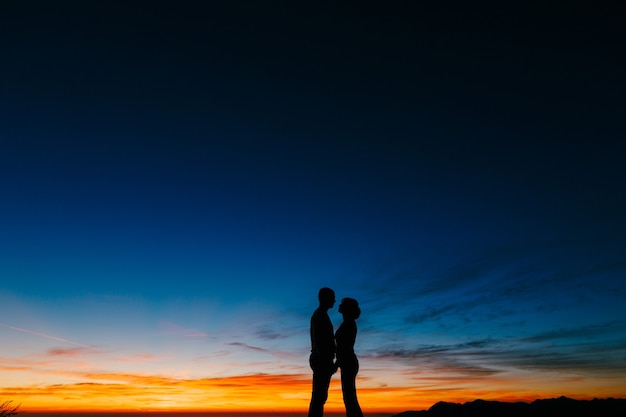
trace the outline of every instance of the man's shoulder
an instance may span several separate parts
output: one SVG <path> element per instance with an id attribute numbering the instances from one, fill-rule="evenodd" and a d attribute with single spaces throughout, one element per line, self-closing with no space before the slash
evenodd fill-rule
<path id="1" fill-rule="evenodd" d="M 317 308 L 313 313 L 311 317 L 312 320 L 321 318 L 325 318 L 329 316 L 328 315 L 327 313 L 324 309 L 320 308 Z"/>

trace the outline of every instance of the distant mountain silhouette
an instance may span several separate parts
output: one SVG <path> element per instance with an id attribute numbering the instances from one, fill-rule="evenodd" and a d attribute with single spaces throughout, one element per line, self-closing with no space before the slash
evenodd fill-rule
<path id="1" fill-rule="evenodd" d="M 610 399 L 576 400 L 565 397 L 536 400 L 531 403 L 519 402 L 508 402 L 477 400 L 461 404 L 457 403 L 441 402 L 436 403 L 427 410 L 421 411 L 408 411 L 397 414 L 391 417 L 626 417 L 626 399 Z"/>

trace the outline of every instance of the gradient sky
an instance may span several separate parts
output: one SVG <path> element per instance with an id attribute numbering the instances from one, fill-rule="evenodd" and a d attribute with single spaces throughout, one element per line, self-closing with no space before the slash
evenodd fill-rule
<path id="1" fill-rule="evenodd" d="M 575 398 L 626 397 L 626 170 L 624 146 L 624 28 L 616 11 L 576 1 L 557 9 L 535 6 L 454 6 L 432 2 L 304 6 L 283 2 L 10 2 L 2 5 L 0 36 L 0 400 L 12 399 L 28 410 L 130 409 L 307 410 L 310 392 L 308 324 L 320 286 L 331 286 L 340 298 L 358 298 L 362 309 L 356 348 L 362 366 L 356 385 L 365 412 L 423 409 L 440 400 L 527 399 L 565 395 Z M 342 409 L 338 375 L 331 388 L 329 409 Z M 335 308 L 329 313 L 336 327 L 342 320 Z"/>

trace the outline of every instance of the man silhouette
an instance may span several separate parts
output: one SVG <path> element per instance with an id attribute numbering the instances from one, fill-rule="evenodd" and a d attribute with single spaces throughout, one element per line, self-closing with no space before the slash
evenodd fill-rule
<path id="1" fill-rule="evenodd" d="M 311 352 L 309 360 L 310 365 L 313 371 L 312 393 L 308 415 L 308 417 L 322 417 L 323 413 L 324 405 L 328 397 L 328 391 L 331 378 L 335 371 L 334 359 L 336 349 L 333 326 L 327 311 L 335 305 L 335 294 L 332 289 L 325 287 L 320 289 L 318 294 L 319 306 L 314 312 L 311 318 L 310 324 Z"/>

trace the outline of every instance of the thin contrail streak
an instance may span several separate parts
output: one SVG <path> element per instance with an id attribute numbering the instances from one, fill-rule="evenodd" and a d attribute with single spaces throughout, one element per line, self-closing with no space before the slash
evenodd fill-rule
<path id="1" fill-rule="evenodd" d="M 50 339 L 69 344 L 73 345 L 87 348 L 94 349 L 94 347 L 69 340 L 58 337 L 37 332 L 29 330 L 0 323 L 0 326 L 14 330 L 35 335 Z"/>

